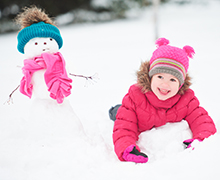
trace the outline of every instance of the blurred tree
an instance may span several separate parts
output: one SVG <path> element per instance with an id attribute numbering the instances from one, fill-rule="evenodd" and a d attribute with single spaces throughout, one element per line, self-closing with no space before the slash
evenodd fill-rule
<path id="1" fill-rule="evenodd" d="M 46 10 L 47 13 L 54 17 L 60 14 L 62 14 L 75 9 L 82 9 L 100 11 L 100 9 L 95 8 L 91 5 L 93 1 L 97 1 L 95 0 L 0 0 L 0 19 L 5 18 L 9 19 L 13 19 L 15 16 L 23 7 L 32 5 L 36 5 L 36 6 Z M 107 0 L 108 6 L 107 8 L 101 9 L 101 11 L 110 11 L 115 12 L 120 18 L 120 15 L 124 13 L 126 10 L 131 8 L 131 2 L 135 2 L 142 6 L 148 5 L 152 3 L 152 0 Z M 161 0 L 161 2 L 165 1 L 169 1 L 167 0 Z"/>
<path id="2" fill-rule="evenodd" d="M 63 13 L 67 12 L 73 9 L 82 8 L 88 9 L 90 6 L 90 1 L 92 0 L 1 0 L 0 3 L 0 8 L 1 14 L 0 18 L 13 18 L 16 14 L 12 13 L 13 7 L 17 6 L 19 10 L 26 6 L 35 5 L 46 10 L 51 16 L 56 16 Z"/>
<path id="3" fill-rule="evenodd" d="M 158 13 L 160 2 L 160 0 L 153 0 L 154 12 L 154 28 L 155 36 L 155 40 L 157 40 L 159 36 L 158 31 L 159 33 L 159 31 L 158 27 L 159 29 L 158 24 Z"/>
<path id="4" fill-rule="evenodd" d="M 32 5 L 36 5 L 36 6 L 45 10 L 47 14 L 51 17 L 56 17 L 59 15 L 64 14 L 68 12 L 71 17 L 72 22 L 68 21 L 67 23 L 87 22 L 89 21 L 96 22 L 100 20 L 104 21 L 103 19 L 107 20 L 111 20 L 119 18 L 126 18 L 126 12 L 131 9 L 136 7 L 140 8 L 152 4 L 153 0 L 0 0 L 0 33 L 12 31 L 16 30 L 17 27 L 15 25 L 11 20 L 14 19 L 17 14 L 22 11 L 22 7 L 28 7 Z M 171 1 L 169 0 L 161 0 L 161 2 Z M 65 17 L 65 22 L 69 19 Z M 60 24 L 64 24 L 63 22 Z"/>

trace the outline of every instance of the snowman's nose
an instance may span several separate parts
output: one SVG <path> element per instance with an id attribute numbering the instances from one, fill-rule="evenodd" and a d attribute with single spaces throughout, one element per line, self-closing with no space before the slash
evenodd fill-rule
<path id="1" fill-rule="evenodd" d="M 45 45 L 48 43 L 44 42 L 44 46 Z"/>

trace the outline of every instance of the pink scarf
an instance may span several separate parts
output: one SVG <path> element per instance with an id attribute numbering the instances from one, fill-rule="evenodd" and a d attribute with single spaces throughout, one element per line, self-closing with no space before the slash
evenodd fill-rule
<path id="1" fill-rule="evenodd" d="M 24 66 L 22 69 L 24 76 L 21 81 L 20 86 L 20 92 L 25 95 L 31 98 L 32 94 L 33 86 L 31 83 L 31 80 L 33 73 L 37 71 L 42 69 L 46 69 L 46 71 L 44 75 L 45 82 L 47 86 L 50 93 L 50 97 L 56 100 L 57 100 L 58 103 L 62 103 L 65 97 L 69 96 L 71 94 L 71 90 L 72 86 L 69 84 L 72 83 L 72 79 L 68 78 L 67 73 L 65 67 L 65 61 L 63 57 L 60 52 L 58 52 L 53 54 L 45 53 L 41 54 L 41 56 L 35 57 L 32 59 L 25 59 L 24 62 Z"/>

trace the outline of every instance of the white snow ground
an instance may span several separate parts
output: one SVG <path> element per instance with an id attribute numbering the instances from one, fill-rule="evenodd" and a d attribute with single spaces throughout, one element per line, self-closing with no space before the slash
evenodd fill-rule
<path id="1" fill-rule="evenodd" d="M 66 60 L 69 71 L 76 74 L 91 75 L 99 73 L 99 79 L 94 85 L 89 84 L 85 88 L 86 81 L 80 78 L 73 78 L 73 87 L 72 94 L 64 104 L 58 107 L 53 101 L 39 100 L 33 101 L 18 92 L 14 93 L 14 103 L 10 105 L 3 105 L 9 94 L 19 83 L 22 76 L 20 68 L 23 64 L 23 56 L 17 52 L 17 46 L 16 33 L 0 35 L 0 50 L 1 54 L 0 65 L 0 156 L 0 180 L 70 180 L 74 179 L 81 180 L 94 179 L 98 180 L 141 179 L 157 180 L 161 179 L 178 180 L 185 179 L 216 180 L 220 178 L 220 137 L 219 133 L 207 139 L 193 151 L 183 149 L 182 141 L 191 137 L 187 123 L 183 121 L 179 123 L 171 124 L 143 133 L 140 137 L 139 143 L 143 151 L 149 155 L 149 162 L 145 164 L 138 164 L 126 162 L 120 162 L 113 151 L 112 136 L 113 121 L 109 120 L 108 111 L 110 107 L 120 102 L 130 86 L 134 83 L 136 78 L 135 73 L 141 62 L 148 59 L 155 48 L 152 17 L 153 13 L 151 8 L 146 8 L 140 18 L 112 22 L 100 24 L 85 24 L 62 27 L 61 31 L 64 41 L 64 45 L 61 52 Z M 220 123 L 219 103 L 220 99 L 219 92 L 219 67 L 220 63 L 219 51 L 220 29 L 220 1 L 212 0 L 205 4 L 197 3 L 181 6 L 169 4 L 160 7 L 160 37 L 165 37 L 170 40 L 171 45 L 182 47 L 186 45 L 192 46 L 196 52 L 194 59 L 190 61 L 190 74 L 193 78 L 192 88 L 195 92 L 203 107 L 207 110 L 219 129 Z M 77 118 L 82 125 L 83 129 L 77 122 Z M 67 102 L 71 102 L 72 110 Z"/>

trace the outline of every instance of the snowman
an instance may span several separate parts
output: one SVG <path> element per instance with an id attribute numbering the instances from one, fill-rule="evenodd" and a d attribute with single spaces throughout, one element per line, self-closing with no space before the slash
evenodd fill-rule
<path id="1" fill-rule="evenodd" d="M 59 30 L 54 24 L 52 20 L 42 11 L 35 7 L 27 8 L 27 9 L 17 17 L 17 21 L 21 26 L 22 28 L 18 34 L 17 39 L 18 39 L 18 43 L 17 47 L 19 52 L 23 53 L 25 57 L 23 71 L 24 76 L 21 81 L 20 88 L 20 92 L 30 98 L 32 97 L 32 95 L 38 98 L 44 98 L 49 97 L 55 100 L 60 104 L 63 103 L 65 97 L 70 96 L 72 85 L 71 87 L 72 80 L 67 76 L 67 72 L 65 68 L 65 61 L 62 55 L 59 51 L 63 44 L 63 41 Z"/>
<path id="2" fill-rule="evenodd" d="M 72 79 L 69 79 L 65 65 L 65 61 L 62 55 L 59 51 L 63 44 L 63 41 L 59 30 L 45 12 L 34 6 L 29 8 L 25 8 L 23 12 L 17 16 L 16 21 L 21 27 L 17 37 L 18 43 L 17 48 L 20 53 L 24 54 L 24 65 L 22 69 L 23 75 L 24 75 L 20 83 L 20 92 L 30 98 L 32 102 L 28 110 L 29 114 L 27 123 L 29 123 L 27 128 L 30 134 L 31 133 L 33 138 L 44 139 L 54 137 L 54 139 L 63 137 L 64 139 L 83 136 L 84 134 L 83 128 L 80 121 L 74 112 L 68 99 L 66 99 L 71 93 L 72 84 Z"/>
<path id="3" fill-rule="evenodd" d="M 22 118 L 17 121 L 16 127 L 12 129 L 11 137 L 16 139 L 14 147 L 6 157 L 16 154 L 15 162 L 10 166 L 21 170 L 21 177 L 28 177 L 28 179 L 57 179 L 65 179 L 77 177 L 81 177 L 87 167 L 93 167 L 94 162 L 99 161 L 100 157 L 105 156 L 101 154 L 108 151 L 102 149 L 105 144 L 100 134 L 95 135 L 98 142 L 94 142 L 85 132 L 80 120 L 74 112 L 68 98 L 71 93 L 71 80 L 68 76 L 65 66 L 65 62 L 63 57 L 59 51 L 63 43 L 61 35 L 59 30 L 45 13 L 36 7 L 27 8 L 17 17 L 17 21 L 22 27 L 18 35 L 18 51 L 25 55 L 24 64 L 22 69 L 23 75 L 20 85 L 20 92 L 32 99 L 26 103 L 22 103 L 20 109 Z M 101 143 L 103 146 L 99 147 Z"/>

